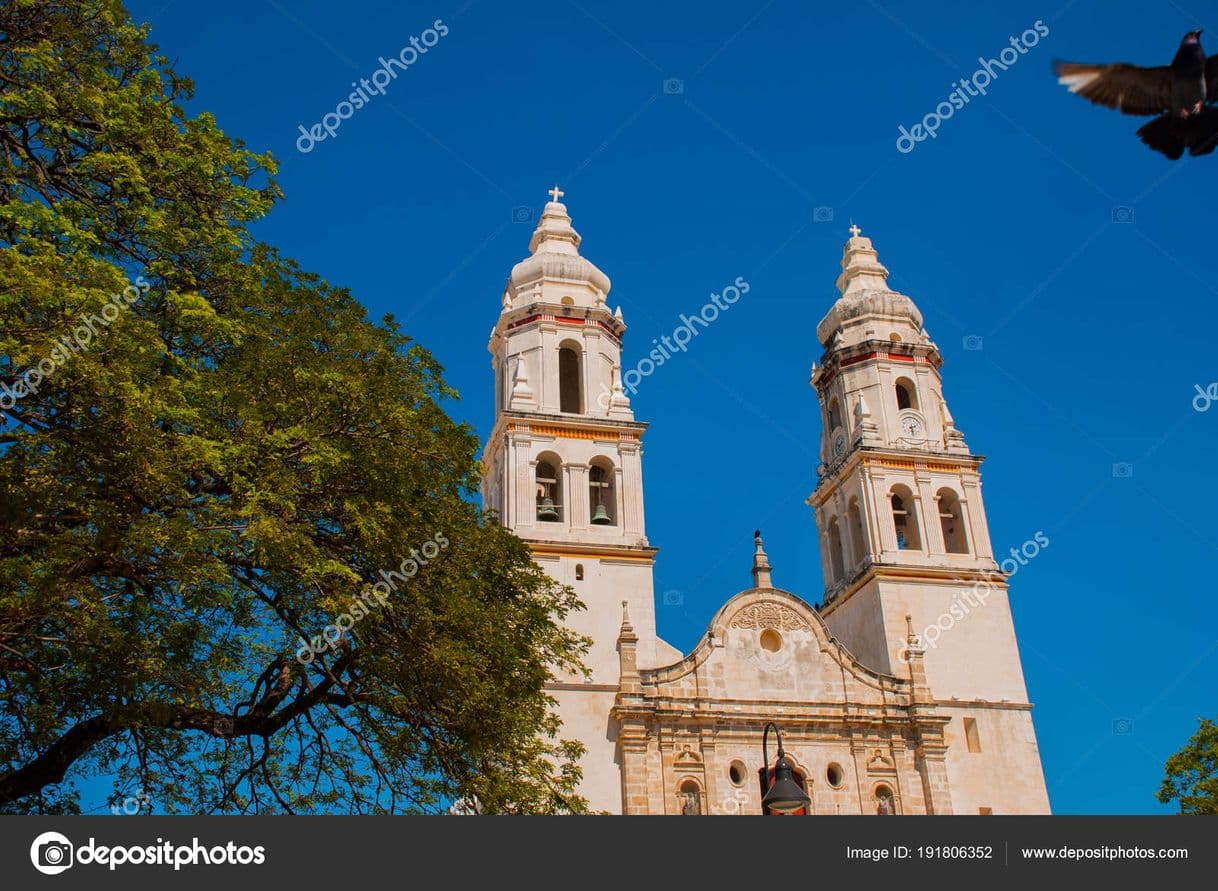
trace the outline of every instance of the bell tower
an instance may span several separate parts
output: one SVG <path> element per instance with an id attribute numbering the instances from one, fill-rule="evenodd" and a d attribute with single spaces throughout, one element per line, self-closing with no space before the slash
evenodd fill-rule
<path id="1" fill-rule="evenodd" d="M 575 589 L 586 608 L 567 617 L 571 628 L 593 640 L 586 662 L 592 677 L 557 677 L 548 687 L 559 704 L 563 738 L 580 740 L 587 747 L 582 792 L 594 809 L 621 812 L 621 788 L 609 718 L 619 679 L 618 639 L 624 602 L 638 636 L 637 657 L 640 667 L 654 667 L 657 647 L 653 587 L 654 550 L 645 536 L 641 440 L 647 424 L 637 421 L 621 384 L 622 343 L 626 328 L 620 308 L 609 309 L 610 278 L 579 252 L 581 242 L 556 185 L 529 243 L 530 254 L 512 269 L 501 298 L 501 310 L 489 341 L 495 380 L 495 422 L 484 451 L 483 503 L 498 513 L 500 521 L 528 543 L 538 564 L 551 576 Z"/>
<path id="2" fill-rule="evenodd" d="M 925 645 L 925 676 L 941 713 L 954 716 L 948 727 L 948 768 L 955 813 L 1047 813 L 1049 808 L 1008 598 L 1006 575 L 995 561 L 981 492 L 980 457 L 971 453 L 948 408 L 943 391 L 942 358 L 911 298 L 888 288 L 888 274 L 871 243 L 855 225 L 846 244 L 837 285 L 840 296 L 816 328 L 824 352 L 819 366 L 814 364 L 811 381 L 820 402 L 823 430 L 817 486 L 807 502 L 814 508 L 825 579 L 821 613 L 831 631 L 870 669 L 906 677 L 907 616 Z"/>

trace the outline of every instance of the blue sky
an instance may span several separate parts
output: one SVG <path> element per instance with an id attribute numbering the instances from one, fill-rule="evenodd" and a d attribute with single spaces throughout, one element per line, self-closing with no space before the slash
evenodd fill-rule
<path id="1" fill-rule="evenodd" d="M 486 434 L 493 416 L 487 340 L 508 270 L 525 254 L 532 224 L 513 221 L 517 207 L 539 212 L 551 184 L 560 183 L 588 255 L 610 275 L 627 323 L 627 365 L 725 285 L 743 275 L 752 290 L 638 390 L 633 408 L 653 425 L 644 442 L 648 535 L 657 547 L 656 592 L 680 592 L 680 605 L 658 605 L 659 633 L 688 651 L 722 601 L 747 585 L 752 529 L 762 527 L 777 583 L 817 603 L 823 587 L 812 514 L 803 501 L 814 486 L 820 422 L 807 370 L 821 354 L 814 327 L 835 298 L 834 279 L 851 219 L 872 237 L 895 287 L 914 298 L 944 356 L 945 395 L 972 449 L 988 457 L 983 478 L 994 546 L 1003 552 L 1043 530 L 1052 544 L 1013 580 L 1012 601 L 1052 804 L 1056 813 L 1161 813 L 1154 796 L 1165 760 L 1216 707 L 1215 446 L 1218 411 L 1194 411 L 1195 388 L 1218 380 L 1212 345 L 1217 260 L 1212 249 L 1218 156 L 1171 163 L 1136 140 L 1138 121 L 1085 103 L 1056 84 L 1050 60 L 1168 62 L 1184 31 L 1210 23 L 1218 51 L 1218 17 L 1213 3 L 1016 2 L 694 3 L 405 3 L 338 6 L 322 2 L 141 0 L 128 5 L 198 92 L 190 110 L 212 112 L 226 131 L 276 155 L 287 196 L 257 232 L 379 313 L 392 312 L 443 364 L 462 397 L 450 410 Z M 1040 20 L 1050 33 L 911 153 L 899 153 L 894 140 L 946 98 L 956 82 Z M 298 126 L 310 126 L 438 18 L 449 33 L 310 153 L 297 151 Z M 1118 462 L 1132 464 L 1132 476 L 1113 476 Z"/>

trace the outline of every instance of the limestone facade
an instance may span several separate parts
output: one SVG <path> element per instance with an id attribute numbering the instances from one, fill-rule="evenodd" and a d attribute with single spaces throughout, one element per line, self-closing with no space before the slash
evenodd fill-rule
<path id="1" fill-rule="evenodd" d="M 530 255 L 511 271 L 489 346 L 496 383 L 496 420 L 484 452 L 483 502 L 530 545 L 541 568 L 575 589 L 587 608 L 571 617 L 571 627 L 592 639 L 588 678 L 555 677 L 549 687 L 563 722 L 563 736 L 585 743 L 582 791 L 594 809 L 625 814 L 754 814 L 762 812 L 762 730 L 770 720 L 779 725 L 789 762 L 810 797 L 810 814 L 1047 813 L 1049 806 L 1007 598 L 1006 577 L 994 560 L 980 487 L 980 457 L 970 454 L 942 396 L 941 357 L 911 299 L 890 290 L 873 247 L 856 229 L 846 245 L 838 298 L 816 330 L 824 350 L 812 376 L 823 419 L 822 461 L 810 502 L 818 529 L 826 584 L 818 607 L 774 585 L 760 535 L 756 533 L 752 587 L 728 599 L 690 654 L 680 653 L 656 634 L 652 570 L 656 552 L 645 535 L 641 440 L 648 426 L 635 418 L 620 381 L 625 321 L 607 302 L 610 279 L 579 253 L 580 240 L 556 187 L 530 243 Z M 919 631 L 963 603 L 973 604 L 964 618 L 928 646 Z"/>

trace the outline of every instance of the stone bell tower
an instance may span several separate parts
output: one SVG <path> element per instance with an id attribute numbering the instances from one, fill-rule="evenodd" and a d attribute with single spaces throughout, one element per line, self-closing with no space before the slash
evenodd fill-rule
<path id="1" fill-rule="evenodd" d="M 530 255 L 513 267 L 502 296 L 501 310 L 489 342 L 495 379 L 496 420 L 484 450 L 483 504 L 497 512 L 502 523 L 528 543 L 538 564 L 557 581 L 573 586 L 586 608 L 568 617 L 569 627 L 593 640 L 586 662 L 591 678 L 556 678 L 548 687 L 559 703 L 563 738 L 580 740 L 587 747 L 581 791 L 594 809 L 621 812 L 621 776 L 615 764 L 615 735 L 608 725 L 619 678 L 617 642 L 624 600 L 635 625 L 639 665 L 655 666 L 657 646 L 653 589 L 654 551 L 645 534 L 640 441 L 647 425 L 636 420 L 620 380 L 624 323 L 621 310 L 608 307 L 609 278 L 579 252 L 581 240 L 555 186 L 529 244 Z"/>
<path id="2" fill-rule="evenodd" d="M 953 718 L 947 729 L 948 769 L 955 813 L 1047 813 L 1049 808 L 1008 598 L 1006 576 L 994 560 L 978 470 L 984 458 L 971 453 L 948 408 L 941 375 L 942 357 L 923 326 L 923 317 L 911 299 L 888 288 L 887 273 L 869 239 L 852 226 L 836 284 L 841 294 L 816 329 L 825 354 L 810 378 L 821 404 L 823 428 L 819 481 L 808 502 L 815 510 L 825 577 L 822 615 L 831 631 L 869 668 L 899 676 L 906 670 L 907 615 L 926 646 L 925 675 L 941 713 Z"/>

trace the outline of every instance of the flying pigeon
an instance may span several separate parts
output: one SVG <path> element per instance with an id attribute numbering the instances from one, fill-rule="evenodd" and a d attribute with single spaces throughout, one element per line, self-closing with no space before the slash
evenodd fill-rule
<path id="1" fill-rule="evenodd" d="M 1179 159 L 1186 149 L 1194 156 L 1208 154 L 1218 148 L 1218 110 L 1206 104 L 1218 101 L 1218 56 L 1207 59 L 1200 43 L 1201 29 L 1185 35 L 1170 66 L 1143 67 L 1126 63 L 1106 64 L 1054 63 L 1059 82 L 1089 101 L 1133 115 L 1153 115 L 1157 117 L 1136 131 L 1144 144 L 1174 160 Z"/>

